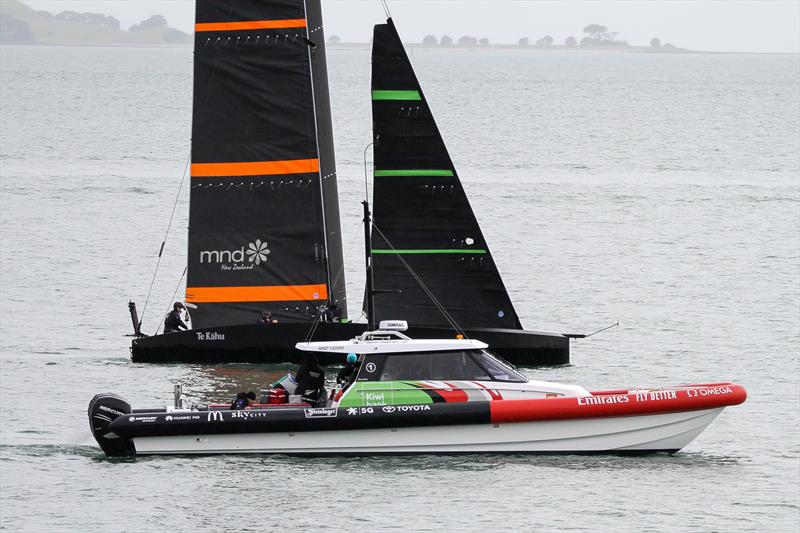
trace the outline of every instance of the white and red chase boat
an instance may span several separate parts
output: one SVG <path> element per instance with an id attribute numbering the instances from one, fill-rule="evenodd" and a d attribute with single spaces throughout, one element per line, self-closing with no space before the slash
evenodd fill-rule
<path id="1" fill-rule="evenodd" d="M 689 444 L 728 406 L 740 404 L 747 398 L 744 387 L 730 382 L 591 392 L 580 386 L 529 380 L 491 353 L 485 343 L 469 339 L 414 340 L 395 330 L 378 330 L 348 341 L 299 343 L 296 348 L 312 353 L 357 354 L 351 379 L 316 405 L 258 404 L 243 410 L 231 410 L 226 407 L 133 409 L 124 399 L 112 394 L 98 394 L 89 405 L 90 426 L 98 443 L 109 456 L 152 454 L 274 453 L 324 455 L 328 454 L 499 453 L 674 453 Z"/>

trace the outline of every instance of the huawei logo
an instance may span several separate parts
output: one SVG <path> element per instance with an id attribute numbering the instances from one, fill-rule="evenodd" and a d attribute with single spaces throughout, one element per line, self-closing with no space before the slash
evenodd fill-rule
<path id="1" fill-rule="evenodd" d="M 249 261 L 258 265 L 260 265 L 262 261 L 266 261 L 270 251 L 267 247 L 267 243 L 258 239 L 253 243 L 249 243 L 246 252 Z"/>

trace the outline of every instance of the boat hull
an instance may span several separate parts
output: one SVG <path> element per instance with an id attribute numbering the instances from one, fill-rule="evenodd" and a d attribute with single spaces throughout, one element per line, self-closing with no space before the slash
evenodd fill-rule
<path id="1" fill-rule="evenodd" d="M 312 325 L 305 323 L 281 323 L 267 326 L 258 324 L 215 327 L 137 338 L 132 341 L 131 354 L 133 362 L 148 363 L 240 363 L 270 364 L 287 362 L 302 363 L 305 354 L 295 348 L 295 344 L 306 340 Z M 528 366 L 569 364 L 569 339 L 563 335 L 516 330 L 484 328 L 467 330 L 467 336 L 488 343 L 494 352 L 513 364 Z M 367 324 L 355 323 L 320 323 L 313 334 L 313 341 L 336 341 L 361 335 L 367 328 Z M 455 336 L 453 331 L 445 328 L 412 326 L 407 332 L 412 338 L 427 339 L 450 338 Z M 343 363 L 344 354 L 318 354 L 320 364 Z"/>
<path id="2" fill-rule="evenodd" d="M 286 433 L 222 434 L 145 437 L 133 439 L 137 454 L 193 454 L 270 453 L 324 455 L 432 454 L 441 453 L 636 453 L 675 452 L 686 446 L 706 428 L 724 408 L 720 407 L 700 411 L 582 420 L 560 420 L 501 424 L 390 428 L 344 431 L 329 431 Z"/>
<path id="3" fill-rule="evenodd" d="M 389 404 L 318 408 L 302 406 L 277 406 L 247 410 L 132 410 L 127 402 L 112 394 L 97 395 L 89 404 L 90 425 L 97 441 L 108 455 L 249 453 L 344 454 L 506 452 L 523 453 L 638 453 L 679 450 L 693 440 L 727 406 L 741 404 L 746 398 L 744 387 L 731 383 L 717 383 L 652 390 L 610 391 L 567 397 L 403 404 Z"/>

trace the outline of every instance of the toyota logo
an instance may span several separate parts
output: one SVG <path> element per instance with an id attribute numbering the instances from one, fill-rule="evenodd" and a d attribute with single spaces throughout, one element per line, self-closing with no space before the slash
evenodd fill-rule
<path id="1" fill-rule="evenodd" d="M 385 406 L 381 409 L 386 413 L 391 413 L 395 412 L 396 408 L 397 407 L 391 406 Z"/>

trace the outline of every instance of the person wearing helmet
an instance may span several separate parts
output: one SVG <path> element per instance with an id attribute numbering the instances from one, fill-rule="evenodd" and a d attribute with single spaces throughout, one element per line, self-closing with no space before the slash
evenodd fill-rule
<path id="1" fill-rule="evenodd" d="M 336 383 L 345 389 L 354 379 L 357 373 L 358 365 L 357 361 L 358 359 L 357 355 L 353 353 L 348 353 L 345 366 L 341 369 L 337 375 Z"/>
<path id="2" fill-rule="evenodd" d="M 167 316 L 164 323 L 164 333 L 177 332 L 183 330 L 188 330 L 188 327 L 181 317 L 181 313 L 185 306 L 180 302 L 174 302 L 173 309 Z"/>

